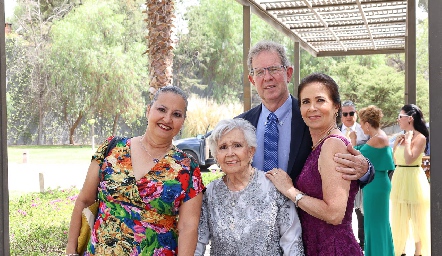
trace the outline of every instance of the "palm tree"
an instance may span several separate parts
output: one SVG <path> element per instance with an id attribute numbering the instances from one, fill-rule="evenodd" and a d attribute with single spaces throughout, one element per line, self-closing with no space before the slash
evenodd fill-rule
<path id="1" fill-rule="evenodd" d="M 147 41 L 148 48 L 145 53 L 148 53 L 149 61 L 149 77 L 150 79 L 149 86 L 155 90 L 150 89 L 151 92 L 166 85 L 172 84 L 173 49 L 174 49 L 172 37 L 173 21 L 175 17 L 174 12 L 174 0 L 146 0 L 147 10 L 146 8 L 147 17 L 145 20 L 147 23 L 148 32 Z"/>

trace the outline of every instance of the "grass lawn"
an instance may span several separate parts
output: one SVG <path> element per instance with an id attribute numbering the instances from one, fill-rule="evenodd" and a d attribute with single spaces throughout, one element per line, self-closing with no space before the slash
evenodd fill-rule
<path id="1" fill-rule="evenodd" d="M 58 188 L 41 193 L 26 193 L 16 192 L 10 195 L 9 205 L 10 215 L 9 213 L 10 225 L 9 230 L 11 255 L 16 256 L 29 255 L 42 256 L 63 255 L 67 241 L 67 235 L 70 218 L 76 197 L 77 197 L 79 190 L 75 188 Z M 93 153 L 91 146 L 66 146 L 12 146 L 8 147 L 8 159 L 9 163 L 22 163 L 23 159 L 23 152 L 27 152 L 28 156 L 28 163 L 34 164 L 79 163 L 88 163 Z M 202 173 L 203 182 L 206 185 L 213 180 L 223 175 L 222 172 L 216 171 Z"/>
<path id="2" fill-rule="evenodd" d="M 45 146 L 30 145 L 32 146 L 8 146 L 8 163 L 23 163 L 23 153 L 26 152 L 27 158 L 27 163 L 36 164 L 59 164 L 82 163 L 89 163 L 92 155 L 96 151 L 93 151 L 91 145 L 74 145 L 76 146 L 69 145 L 49 146 L 43 145 Z"/>

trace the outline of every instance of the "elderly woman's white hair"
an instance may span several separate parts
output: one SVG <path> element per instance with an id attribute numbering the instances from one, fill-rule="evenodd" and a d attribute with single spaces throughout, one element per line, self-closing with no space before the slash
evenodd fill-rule
<path id="1" fill-rule="evenodd" d="M 250 122 L 241 118 L 231 119 L 221 120 L 214 129 L 211 134 L 208 138 L 208 142 L 212 155 L 216 156 L 217 150 L 217 145 L 222 136 L 227 133 L 235 129 L 239 129 L 243 132 L 245 139 L 249 147 L 257 148 L 257 141 L 256 137 L 255 128 Z"/>

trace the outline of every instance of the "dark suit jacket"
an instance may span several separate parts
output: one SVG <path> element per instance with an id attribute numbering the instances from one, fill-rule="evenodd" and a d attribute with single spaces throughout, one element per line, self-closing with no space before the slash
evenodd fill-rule
<path id="1" fill-rule="evenodd" d="M 302 118 L 298 104 L 298 100 L 292 96 L 290 96 L 292 99 L 292 109 L 291 132 L 291 137 L 289 159 L 287 172 L 292 179 L 293 183 L 295 183 L 298 176 L 301 172 L 307 158 L 311 151 L 312 141 L 310 133 L 308 128 Z M 256 127 L 258 123 L 259 117 L 262 110 L 262 103 L 246 112 L 243 113 L 235 118 L 242 118 L 248 121 Z M 360 182 L 361 188 L 373 180 L 375 172 L 374 168 L 368 160 L 369 163 L 370 175 L 367 183 Z"/>
<path id="2" fill-rule="evenodd" d="M 292 109 L 291 132 L 291 137 L 289 159 L 288 163 L 287 172 L 290 176 L 294 183 L 300 173 L 309 154 L 310 154 L 312 145 L 312 141 L 309 130 L 302 118 L 298 104 L 298 100 L 291 96 L 292 100 Z M 235 118 L 242 118 L 249 121 L 251 123 L 256 127 L 257 127 L 259 117 L 262 110 L 262 104 L 261 104 L 240 115 Z"/>

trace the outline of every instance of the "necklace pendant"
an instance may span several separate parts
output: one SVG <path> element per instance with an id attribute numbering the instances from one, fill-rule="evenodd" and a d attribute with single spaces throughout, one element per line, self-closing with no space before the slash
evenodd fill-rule
<path id="1" fill-rule="evenodd" d="M 155 158 L 153 158 L 153 162 L 156 163 L 160 162 L 159 161 L 159 159 Z"/>

